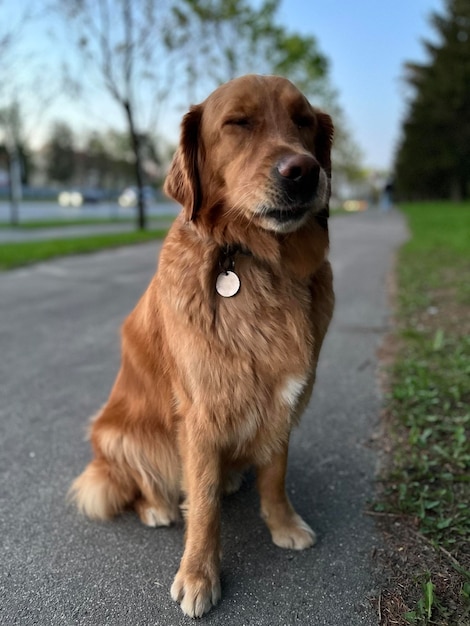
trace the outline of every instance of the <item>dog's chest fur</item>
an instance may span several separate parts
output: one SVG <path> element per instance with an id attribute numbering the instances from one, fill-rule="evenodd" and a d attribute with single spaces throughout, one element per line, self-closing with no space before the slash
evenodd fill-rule
<path id="1" fill-rule="evenodd" d="M 274 267 L 247 254 L 237 254 L 234 258 L 234 269 L 241 281 L 240 291 L 233 297 L 225 298 L 216 293 L 215 282 L 220 269 L 213 249 L 189 255 L 183 250 L 176 254 L 170 249 L 162 251 L 157 286 L 170 350 L 181 379 L 174 382 L 176 396 L 182 412 L 190 411 L 219 442 L 224 439 L 234 457 L 268 456 L 277 445 L 288 436 L 297 404 L 305 389 L 312 369 L 313 333 L 311 318 L 311 298 L 308 281 L 296 279 L 280 266 Z"/>

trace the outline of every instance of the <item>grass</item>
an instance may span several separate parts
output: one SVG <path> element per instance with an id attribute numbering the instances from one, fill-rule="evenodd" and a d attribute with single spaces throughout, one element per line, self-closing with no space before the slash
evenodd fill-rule
<path id="1" fill-rule="evenodd" d="M 395 362 L 389 373 L 390 391 L 386 408 L 388 436 L 391 442 L 392 456 L 383 479 L 384 495 L 374 508 L 392 521 L 387 531 L 393 542 L 394 526 L 402 526 L 396 548 L 404 553 L 393 559 L 395 570 L 392 576 L 401 601 L 396 604 L 404 609 L 396 620 L 382 621 L 383 624 L 430 624 L 470 626 L 470 618 L 470 344 L 470 204 L 418 203 L 400 206 L 408 220 L 411 238 L 399 253 L 397 274 L 398 284 L 396 351 Z"/>
<path id="2" fill-rule="evenodd" d="M 5 270 L 42 261 L 60 256 L 88 253 L 107 248 L 111 248 L 140 243 L 164 237 L 167 232 L 165 228 L 152 230 L 110 234 L 94 235 L 86 237 L 69 238 L 40 241 L 9 243 L 1 243 L 0 248 L 0 270 Z"/>
<path id="3" fill-rule="evenodd" d="M 63 227 L 66 228 L 70 226 L 81 226 L 109 224 L 133 223 L 136 221 L 134 217 L 126 217 L 116 216 L 118 217 L 100 218 L 69 218 L 65 217 L 61 219 L 28 220 L 22 221 L 17 225 L 12 226 L 10 222 L 4 222 L 0 221 L 0 228 L 14 228 L 20 230 L 29 230 L 47 228 Z M 172 222 L 176 216 L 171 214 L 163 215 L 153 216 L 149 217 L 149 224 L 152 226 L 163 222 L 165 223 Z"/>

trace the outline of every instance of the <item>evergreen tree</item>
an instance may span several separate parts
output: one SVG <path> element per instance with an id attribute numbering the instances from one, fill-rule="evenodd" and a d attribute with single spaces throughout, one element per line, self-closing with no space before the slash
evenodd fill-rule
<path id="1" fill-rule="evenodd" d="M 399 196 L 410 198 L 450 198 L 456 201 L 469 197 L 470 191 L 470 2 L 466 0 L 445 0 L 444 12 L 431 14 L 431 22 L 438 36 L 437 43 L 424 42 L 430 60 L 424 64 L 407 63 L 406 68 L 406 80 L 412 89 L 412 97 L 402 131 L 402 139 L 396 158 L 396 179 Z"/>

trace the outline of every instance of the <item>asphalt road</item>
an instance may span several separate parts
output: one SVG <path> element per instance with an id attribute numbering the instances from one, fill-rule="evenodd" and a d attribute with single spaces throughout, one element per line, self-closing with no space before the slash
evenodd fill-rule
<path id="1" fill-rule="evenodd" d="M 121 208 L 117 202 L 102 202 L 94 204 L 85 204 L 80 207 L 61 207 L 56 201 L 43 201 L 25 200 L 20 203 L 18 213 L 20 222 L 48 220 L 57 220 L 84 219 L 105 218 L 109 219 L 124 218 L 132 218 L 136 216 L 136 207 Z M 179 206 L 172 200 L 163 199 L 156 202 L 148 202 L 146 210 L 149 216 L 173 215 L 179 212 Z M 8 222 L 11 217 L 11 210 L 8 202 L 0 199 L 0 222 Z"/>
<path id="2" fill-rule="evenodd" d="M 22 202 L 20 209 L 20 224 L 32 221 L 45 223 L 50 220 L 55 220 L 63 224 L 56 227 L 45 227 L 29 229 L 6 226 L 9 219 L 9 205 L 5 202 L 0 202 L 0 243 L 15 243 L 23 241 L 32 241 L 81 237 L 96 234 L 121 233 L 135 230 L 135 208 L 124 209 L 116 203 L 102 203 L 94 205 L 86 205 L 76 208 L 69 208 L 60 207 L 56 202 Z M 179 211 L 179 207 L 174 201 L 151 203 L 147 208 L 147 215 L 149 222 L 149 227 L 158 228 L 166 228 Z M 109 223 L 101 224 L 69 225 L 75 220 L 94 220 L 107 219 Z M 132 220 L 118 222 L 124 218 Z M 159 218 L 158 222 L 151 218 Z"/>
<path id="3" fill-rule="evenodd" d="M 154 243 L 85 256 L 65 258 L 0 275 L 0 625 L 174 626 L 192 623 L 170 599 L 169 589 L 182 552 L 183 526 L 166 529 L 146 529 L 131 512 L 110 523 L 94 523 L 83 519 L 64 501 L 69 485 L 91 457 L 84 435 L 87 418 L 105 401 L 119 364 L 118 327 L 143 291 L 154 270 L 158 246 Z M 331 223 L 333 261 L 337 299 L 335 318 L 324 346 L 314 398 L 292 440 L 287 487 L 298 512 L 316 531 L 320 540 L 314 548 L 303 552 L 285 551 L 274 546 L 258 512 L 258 501 L 251 476 L 236 495 L 224 499 L 223 532 L 222 602 L 203 619 L 203 623 L 230 626 L 338 626 L 377 625 L 377 618 L 369 601 L 380 584 L 380 573 L 375 570 L 371 552 L 380 541 L 371 518 L 362 514 L 372 493 L 378 456 L 369 442 L 378 428 L 381 397 L 376 374 L 376 350 L 390 322 L 385 283 L 396 247 L 406 238 L 405 227 L 399 213 L 370 213 L 334 218 Z"/>

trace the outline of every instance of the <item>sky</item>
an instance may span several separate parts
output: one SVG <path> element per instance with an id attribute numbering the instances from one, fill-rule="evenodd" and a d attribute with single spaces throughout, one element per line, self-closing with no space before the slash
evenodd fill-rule
<path id="1" fill-rule="evenodd" d="M 406 110 L 406 89 L 403 79 L 403 64 L 407 61 L 422 61 L 426 58 L 422 39 L 434 39 L 434 32 L 428 20 L 431 11 L 442 10 L 444 0 L 282 0 L 278 21 L 290 30 L 316 37 L 320 51 L 329 59 L 331 84 L 336 89 L 349 131 L 362 153 L 364 165 L 372 169 L 387 170 L 392 166 L 394 154 L 400 134 L 400 126 Z M 88 100 L 87 108 L 62 96 L 48 108 L 48 113 L 32 128 L 31 137 L 33 144 L 39 145 L 46 135 L 47 120 L 57 118 L 68 121 L 82 134 L 101 126 L 121 124 L 120 112 L 104 99 Z M 42 48 L 52 69 L 55 56 L 65 54 L 64 49 L 54 43 L 46 35 L 49 31 L 46 19 L 43 23 L 44 33 L 28 33 L 33 50 L 38 37 L 43 37 Z M 0 35 L 3 20 L 12 18 L 20 8 L 28 4 L 27 0 L 0 0 Z M 169 116 L 163 120 L 170 141 L 176 141 L 180 116 L 183 111 L 178 111 L 178 115 Z M 36 9 L 47 5 L 47 1 L 36 0 Z M 40 69 L 41 79 L 48 80 L 48 71 Z M 73 48 L 69 46 L 66 52 L 70 55 Z"/>

